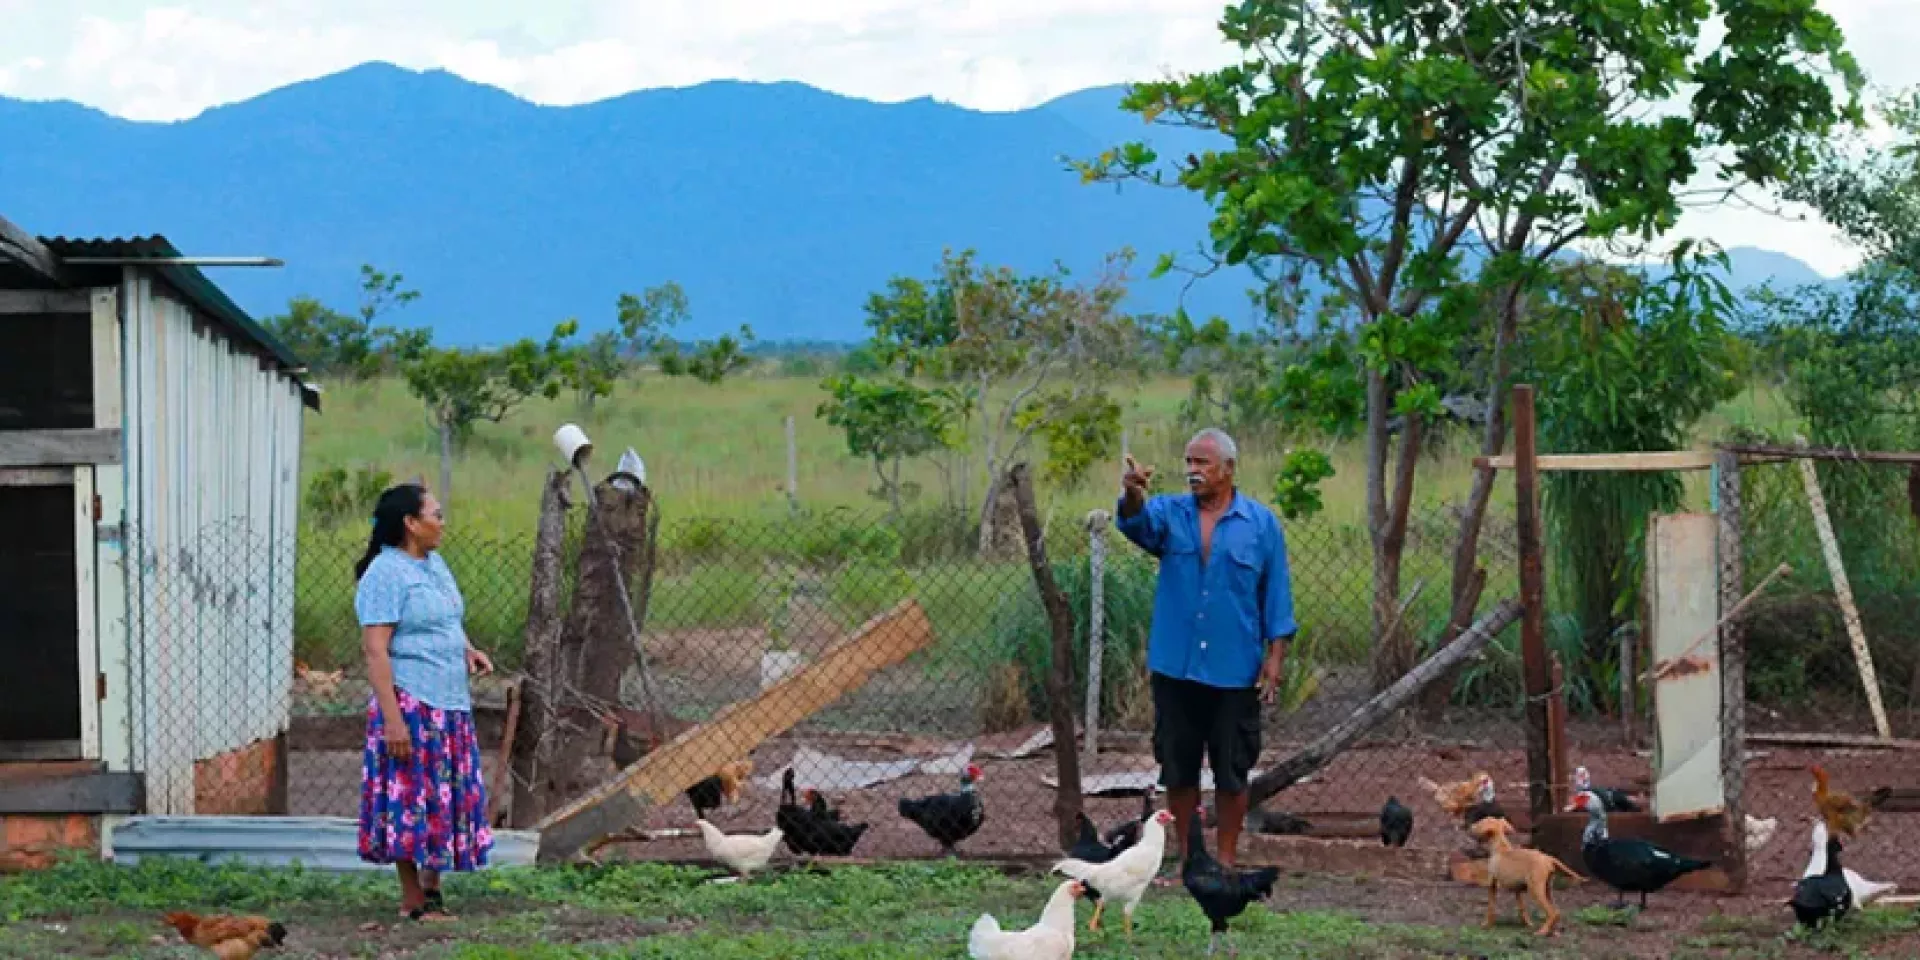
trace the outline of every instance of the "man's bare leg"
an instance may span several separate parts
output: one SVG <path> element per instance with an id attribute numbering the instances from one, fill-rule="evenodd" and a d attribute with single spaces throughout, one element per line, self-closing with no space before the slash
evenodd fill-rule
<path id="1" fill-rule="evenodd" d="M 1167 791 L 1169 809 L 1174 816 L 1173 835 L 1168 838 L 1168 846 L 1175 854 L 1176 860 L 1184 860 L 1186 840 L 1189 834 L 1191 820 L 1196 816 L 1199 808 L 1200 792 L 1198 787 L 1171 789 Z"/>
<path id="2" fill-rule="evenodd" d="M 1248 792 L 1229 793 L 1216 791 L 1217 834 L 1216 839 L 1217 847 L 1216 858 L 1226 867 L 1235 867 L 1237 858 L 1237 846 L 1249 804 Z"/>

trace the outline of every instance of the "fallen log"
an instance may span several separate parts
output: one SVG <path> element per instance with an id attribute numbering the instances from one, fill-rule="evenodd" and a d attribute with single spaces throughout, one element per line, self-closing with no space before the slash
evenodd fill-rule
<path id="1" fill-rule="evenodd" d="M 1355 742 L 1361 735 L 1405 704 L 1454 665 L 1479 652 L 1498 634 L 1518 620 L 1522 608 L 1512 599 L 1503 599 L 1486 615 L 1472 625 L 1451 643 L 1422 662 L 1372 698 L 1317 740 L 1260 775 L 1249 786 L 1251 805 L 1256 807 L 1325 765 Z"/>

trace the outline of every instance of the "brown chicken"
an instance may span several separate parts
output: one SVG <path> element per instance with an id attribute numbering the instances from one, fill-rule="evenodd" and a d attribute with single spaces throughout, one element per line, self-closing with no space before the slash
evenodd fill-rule
<path id="1" fill-rule="evenodd" d="M 726 763 L 714 774 L 688 788 L 686 794 L 698 817 L 705 818 L 707 811 L 738 803 L 743 785 L 751 774 L 753 765 L 749 758 Z"/>
<path id="2" fill-rule="evenodd" d="M 1814 779 L 1814 799 L 1816 807 L 1830 830 L 1851 838 L 1855 837 L 1870 815 L 1870 807 L 1844 791 L 1837 791 L 1830 789 L 1828 774 L 1822 766 L 1816 764 L 1810 769 Z"/>
<path id="3" fill-rule="evenodd" d="M 280 922 L 257 916 L 242 917 L 223 915 L 202 916 L 185 912 L 173 912 L 164 915 L 163 920 L 179 932 L 183 939 L 191 944 L 210 951 L 221 960 L 251 960 L 259 950 L 268 947 L 279 947 L 284 941 L 287 929 Z"/>
<path id="4" fill-rule="evenodd" d="M 1418 785 L 1423 789 L 1431 792 L 1436 803 L 1451 817 L 1462 817 L 1468 809 L 1478 803 L 1492 782 L 1490 774 L 1480 770 L 1471 779 L 1444 784 L 1438 784 L 1423 776 L 1417 778 Z"/>

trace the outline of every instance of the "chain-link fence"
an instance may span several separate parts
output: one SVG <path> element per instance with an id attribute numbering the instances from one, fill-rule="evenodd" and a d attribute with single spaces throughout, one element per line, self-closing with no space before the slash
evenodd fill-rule
<path id="1" fill-rule="evenodd" d="M 901 801 L 958 791 L 965 768 L 975 764 L 988 824 L 958 845 L 965 855 L 1046 855 L 1058 850 L 1052 807 L 1057 763 L 1047 741 L 1052 632 L 1024 550 L 981 551 L 977 519 L 837 511 L 772 519 L 674 518 L 669 504 L 654 529 L 650 576 L 636 575 L 631 596 L 644 624 L 640 658 L 625 671 L 616 704 L 582 697 L 556 714 L 577 760 L 551 805 L 577 798 L 630 763 L 701 765 L 665 772 L 669 781 L 716 775 L 694 791 L 713 823 L 730 832 L 762 831 L 796 814 L 782 809 L 782 773 L 791 767 L 798 791 L 814 789 L 844 823 L 870 823 L 853 856 L 909 857 L 939 854 L 943 847 L 901 812 Z M 192 757 L 193 811 L 345 816 L 357 814 L 369 695 L 353 607 L 353 565 L 366 546 L 361 527 L 302 529 L 292 616 L 293 663 L 268 648 L 284 633 L 267 618 L 207 616 L 200 582 L 246 584 L 270 548 L 236 538 L 195 558 L 221 567 L 173 579 L 177 593 L 142 598 L 155 649 L 193 649 L 196 655 L 137 665 L 169 681 L 148 712 L 133 719 L 138 735 Z M 1353 833 L 1377 829 L 1379 807 L 1392 794 L 1416 810 L 1415 846 L 1455 849 L 1463 838 L 1415 778 L 1446 784 L 1489 771 L 1509 808 L 1525 808 L 1525 747 L 1517 629 L 1508 629 L 1446 681 L 1447 701 L 1400 711 L 1312 777 L 1271 800 L 1268 832 Z M 1089 815 L 1103 829 L 1140 814 L 1142 790 L 1157 778 L 1145 657 L 1157 564 L 1107 524 L 1060 512 L 1042 517 L 1051 567 L 1075 618 L 1072 706 L 1083 752 L 1089 703 L 1098 741 L 1080 767 Z M 1363 524 L 1318 518 L 1286 523 L 1299 632 L 1277 705 L 1267 708 L 1258 773 L 1325 732 L 1372 696 L 1371 551 Z M 536 540 L 451 528 L 442 552 L 464 593 L 468 636 L 499 665 L 496 676 L 474 679 L 475 719 L 501 824 L 513 789 L 504 737 L 533 720 L 513 685 L 522 678 Z M 1415 510 L 1403 555 L 1403 620 L 1429 653 L 1447 621 L 1457 515 L 1450 505 Z M 567 630 L 626 638 L 624 622 L 575 614 L 583 543 L 592 546 L 585 509 L 568 510 L 559 616 Z M 1517 595 L 1513 522 L 1488 516 L 1479 555 L 1488 577 L 1480 608 Z M 707 753 L 667 752 L 644 761 L 648 748 L 703 723 L 723 741 Z M 691 826 L 694 799 L 679 790 L 649 812 L 642 826 Z M 897 635 L 835 656 L 835 647 L 906 602 L 910 617 L 883 623 Z M 699 840 L 680 838 L 631 848 L 639 856 L 700 857 Z M 1100 599 L 1098 690 L 1088 691 L 1089 630 L 1096 591 Z M 791 715 L 722 727 L 710 720 L 758 712 Z M 223 710 L 248 728 L 229 731 L 208 719 Z M 738 759 L 752 762 L 744 779 L 721 767 Z M 167 613 L 198 606 L 194 619 Z M 652 706 L 663 715 L 653 740 Z M 779 700 L 807 700 L 789 712 Z"/>
<path id="2" fill-rule="evenodd" d="M 1815 814 L 1813 767 L 1825 768 L 1832 789 L 1882 807 L 1846 849 L 1846 863 L 1869 879 L 1910 885 L 1920 877 L 1907 850 L 1915 818 L 1902 811 L 1920 791 L 1913 753 L 1894 744 L 1869 742 L 1889 737 L 1910 743 L 1920 736 L 1920 542 L 1911 472 L 1907 465 L 1793 457 L 1749 458 L 1740 478 L 1743 517 L 1740 526 L 1745 590 L 1752 591 L 1783 562 L 1793 573 L 1767 586 L 1742 619 L 1746 659 L 1748 759 L 1744 789 L 1748 815 L 1776 819 L 1780 836 L 1755 855 L 1748 868 L 1755 881 L 1769 884 L 1802 874 L 1813 850 L 1804 818 Z"/>

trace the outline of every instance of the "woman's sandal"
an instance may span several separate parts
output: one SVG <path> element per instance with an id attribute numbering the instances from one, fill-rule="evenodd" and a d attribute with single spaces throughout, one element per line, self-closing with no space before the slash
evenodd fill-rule
<path id="1" fill-rule="evenodd" d="M 437 921 L 442 921 L 454 919 L 446 912 L 444 896 L 439 889 L 425 891 L 424 902 L 420 907 L 413 908 L 406 913 L 408 919 L 416 921 L 424 921 L 430 918 Z"/>

